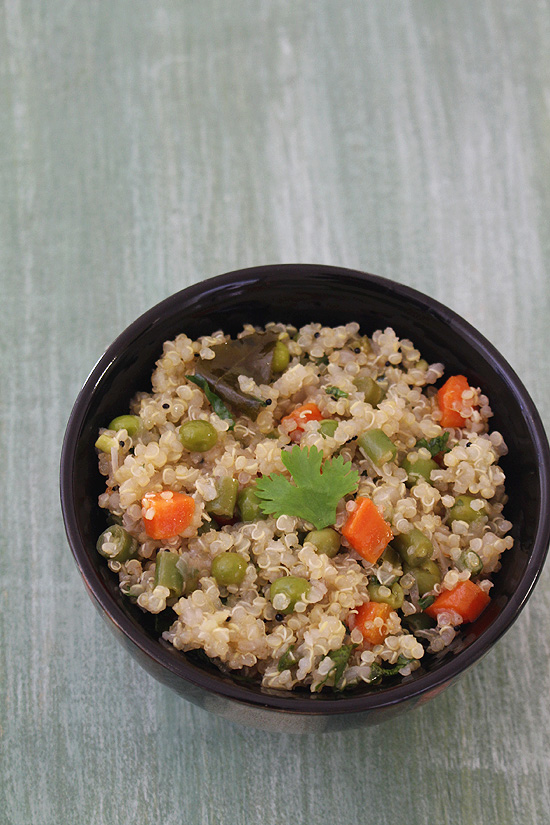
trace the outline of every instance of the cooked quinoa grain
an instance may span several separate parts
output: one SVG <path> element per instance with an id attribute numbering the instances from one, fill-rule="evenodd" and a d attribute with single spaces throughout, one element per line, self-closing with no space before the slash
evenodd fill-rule
<path id="1" fill-rule="evenodd" d="M 121 592 L 144 610 L 168 618 L 163 637 L 181 651 L 203 650 L 221 669 L 238 670 L 271 688 L 337 689 L 414 671 L 426 653 L 436 653 L 452 643 L 461 625 L 476 619 L 490 600 L 490 575 L 499 569 L 501 554 L 512 546 L 511 525 L 503 515 L 505 478 L 498 460 L 508 451 L 500 432 L 489 432 L 490 400 L 462 376 L 446 376 L 443 363 L 428 364 L 410 340 L 399 339 L 391 327 L 366 337 L 355 322 L 333 328 L 313 323 L 300 328 L 272 323 L 261 329 L 247 325 L 235 340 L 219 331 L 194 341 L 183 334 L 165 344 L 152 376 L 152 391 L 137 393 L 130 406 L 98 434 L 99 471 L 106 477 L 106 490 L 98 499 L 114 526 L 102 532 L 97 548 L 119 580 Z"/>

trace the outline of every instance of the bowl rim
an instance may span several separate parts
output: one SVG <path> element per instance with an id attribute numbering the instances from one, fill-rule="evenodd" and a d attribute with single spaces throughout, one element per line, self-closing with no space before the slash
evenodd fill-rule
<path id="1" fill-rule="evenodd" d="M 550 540 L 550 450 L 542 420 L 527 390 L 509 363 L 483 335 L 453 310 L 419 290 L 380 276 L 345 267 L 298 263 L 264 265 L 236 270 L 195 283 L 167 297 L 143 313 L 120 333 L 96 362 L 79 392 L 68 420 L 61 453 L 60 470 L 61 510 L 71 551 L 89 592 L 106 617 L 149 659 L 174 676 L 210 693 L 247 705 L 274 711 L 304 714 L 311 716 L 361 713 L 394 706 L 406 700 L 416 699 L 449 683 L 479 660 L 512 625 L 525 605 L 542 571 Z M 417 677 L 415 681 L 402 683 L 360 695 L 308 695 L 250 688 L 203 670 L 164 647 L 160 639 L 154 640 L 132 622 L 114 598 L 92 564 L 79 529 L 73 483 L 73 469 L 78 441 L 95 393 L 102 378 L 123 351 L 150 326 L 157 323 L 177 305 L 236 286 L 250 286 L 290 272 L 312 280 L 320 275 L 343 276 L 391 292 L 397 297 L 422 306 L 448 325 L 450 333 L 456 332 L 481 354 L 515 397 L 524 415 L 530 435 L 539 456 L 540 513 L 539 524 L 531 554 L 518 586 L 494 622 L 453 659 Z"/>

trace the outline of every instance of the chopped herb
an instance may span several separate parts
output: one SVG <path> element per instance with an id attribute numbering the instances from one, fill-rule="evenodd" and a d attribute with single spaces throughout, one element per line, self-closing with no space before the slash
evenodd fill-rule
<path id="1" fill-rule="evenodd" d="M 323 680 L 317 684 L 315 690 L 319 692 L 333 674 L 334 677 L 333 684 L 334 690 L 340 690 L 338 686 L 341 680 L 353 650 L 358 646 L 354 644 L 344 645 L 336 651 L 332 651 L 327 655 L 335 663 L 330 669 Z"/>
<path id="2" fill-rule="evenodd" d="M 400 654 L 394 666 L 386 667 L 376 663 L 371 666 L 369 683 L 374 684 L 379 683 L 383 678 L 395 675 L 397 675 L 411 660 L 401 655 Z"/>
<path id="3" fill-rule="evenodd" d="M 289 471 L 294 483 L 281 474 L 273 474 L 262 477 L 256 481 L 256 493 L 260 501 L 260 508 L 267 515 L 278 517 L 282 515 L 296 516 L 310 522 L 319 530 L 333 524 L 336 519 L 336 507 L 342 497 L 352 492 L 357 488 L 359 480 L 358 472 L 352 468 L 351 462 L 345 462 L 342 455 L 323 462 L 323 453 L 315 447 L 301 448 L 297 445 L 290 451 L 282 451 L 282 461 Z"/>
<path id="4" fill-rule="evenodd" d="M 331 395 L 335 398 L 348 398 L 350 394 L 336 387 L 332 386 L 325 387 L 326 394 Z"/>
<path id="5" fill-rule="evenodd" d="M 278 334 L 269 331 L 265 333 L 255 333 L 242 339 L 230 340 L 213 348 L 215 355 L 211 360 L 202 360 L 196 365 L 195 378 L 200 378 L 207 383 L 211 391 L 219 397 L 224 403 L 254 419 L 266 402 L 241 392 L 238 378 L 242 375 L 252 378 L 257 384 L 267 384 L 271 379 L 273 351 L 278 339 Z"/>
<path id="6" fill-rule="evenodd" d="M 424 610 L 429 607 L 434 603 L 435 599 L 436 598 L 432 595 L 427 595 L 420 599 L 418 603 L 421 610 Z"/>
<path id="7" fill-rule="evenodd" d="M 279 672 L 289 669 L 298 661 L 294 653 L 294 645 L 291 645 L 283 655 L 279 659 L 277 668 Z"/>
<path id="8" fill-rule="evenodd" d="M 327 355 L 320 356 L 322 357 L 312 359 L 317 366 L 321 366 L 323 365 L 325 366 L 329 364 L 329 359 Z"/>
<path id="9" fill-rule="evenodd" d="M 447 443 L 449 436 L 449 432 L 445 432 L 443 435 L 430 439 L 429 441 L 425 439 L 421 439 L 417 441 L 415 446 L 419 448 L 422 447 L 428 449 L 432 457 L 435 457 L 437 454 L 450 452 L 450 448 L 447 447 Z"/>
<path id="10" fill-rule="evenodd" d="M 207 381 L 201 375 L 187 375 L 186 378 L 193 383 L 200 387 L 204 392 L 214 411 L 221 419 L 231 421 L 229 429 L 233 429 L 235 424 L 233 417 L 228 409 L 219 396 L 211 390 Z"/>

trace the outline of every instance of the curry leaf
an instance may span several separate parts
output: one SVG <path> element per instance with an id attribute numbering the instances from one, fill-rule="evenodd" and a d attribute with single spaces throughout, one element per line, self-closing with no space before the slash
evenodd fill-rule
<path id="1" fill-rule="evenodd" d="M 215 394 L 231 407 L 255 419 L 265 402 L 244 393 L 240 388 L 238 377 L 242 375 L 252 378 L 258 385 L 268 383 L 271 378 L 273 351 L 279 336 L 275 333 L 270 331 L 263 333 L 255 333 L 240 339 L 232 339 L 214 347 L 215 357 L 209 360 L 201 360 L 196 364 L 195 375 L 204 380 Z"/>
<path id="2" fill-rule="evenodd" d="M 204 392 L 214 411 L 220 418 L 231 422 L 229 429 L 234 429 L 234 418 L 226 406 L 218 395 L 210 389 L 207 381 L 201 375 L 187 375 L 186 378 L 193 383 L 200 387 Z"/>
<path id="3" fill-rule="evenodd" d="M 323 453 L 315 447 L 301 448 L 296 445 L 290 452 L 282 451 L 282 461 L 292 476 L 294 483 L 281 474 L 273 474 L 256 480 L 256 492 L 260 501 L 260 508 L 267 515 L 287 515 L 299 517 L 313 524 L 318 530 L 333 524 L 336 519 L 336 507 L 341 498 L 357 488 L 359 479 L 358 472 L 340 456 L 323 462 Z"/>

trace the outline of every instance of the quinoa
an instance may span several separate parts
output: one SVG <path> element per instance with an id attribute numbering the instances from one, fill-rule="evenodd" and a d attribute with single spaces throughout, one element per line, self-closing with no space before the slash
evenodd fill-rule
<path id="1" fill-rule="evenodd" d="M 313 691 L 377 682 L 386 675 L 406 676 L 419 667 L 423 655 L 437 653 L 452 643 L 466 619 L 450 607 L 416 626 L 410 617 L 424 616 L 436 599 L 469 579 L 490 596 L 490 575 L 499 570 L 501 553 L 513 546 L 503 508 L 506 502 L 503 471 L 497 462 L 508 451 L 500 433 L 489 430 L 490 404 L 480 388 L 469 387 L 462 395 L 458 411 L 464 423 L 458 427 L 442 427 L 437 388 L 444 378 L 444 364 L 425 362 L 411 340 L 399 339 L 391 327 L 365 337 L 356 322 L 332 328 L 313 322 L 298 329 L 289 325 L 245 326 L 237 340 L 268 333 L 288 350 L 288 366 L 263 383 L 246 374 L 238 375 L 238 393 L 260 403 L 256 419 L 227 404 L 231 418 L 213 406 L 204 388 L 192 380 L 201 365 L 212 361 L 230 337 L 220 331 L 193 341 L 183 333 L 166 343 L 153 373 L 151 392 L 138 392 L 129 408 L 140 427 L 110 427 L 100 430 L 99 469 L 107 484 L 98 501 L 126 541 L 126 551 L 116 560 L 115 527 L 104 532 L 98 544 L 124 595 L 148 613 L 161 614 L 166 621 L 163 638 L 182 651 L 201 650 L 220 667 L 257 679 L 264 687 L 290 690 L 302 685 Z M 331 529 L 339 535 L 341 549 L 331 558 L 305 537 L 315 526 L 300 516 L 261 512 L 256 520 L 243 522 L 237 508 L 231 518 L 216 518 L 214 504 L 223 480 L 232 480 L 237 491 L 254 487 L 256 480 L 276 473 L 289 477 L 283 458 L 295 443 L 302 450 L 317 448 L 326 462 L 339 455 L 359 475 L 357 489 L 339 500 Z M 434 586 L 421 593 L 416 572 L 391 545 L 375 562 L 369 561 L 341 534 L 359 499 L 370 499 L 399 546 L 399 538 L 418 530 L 429 544 Z M 154 539 L 146 521 L 150 514 L 144 496 L 165 492 L 192 498 L 192 516 L 176 534 Z M 215 444 L 202 452 L 186 449 L 179 434 L 182 424 L 197 421 L 208 422 Z M 391 442 L 396 453 L 379 467 L 360 444 L 362 435 L 380 430 Z M 242 558 L 240 582 L 225 584 L 212 573 L 213 560 L 226 552 Z M 293 605 L 285 595 L 273 597 L 272 583 L 290 575 L 308 583 Z M 175 590 L 157 578 L 160 553 L 177 555 Z M 372 601 L 390 606 L 371 622 L 376 634 L 364 633 L 357 618 Z M 303 405 L 315 405 L 320 417 L 297 423 L 290 413 Z M 406 466 L 436 460 L 427 477 L 411 478 Z M 452 517 L 458 503 L 469 507 L 467 519 Z M 335 422 L 329 431 L 321 425 L 326 418 Z M 435 454 L 429 444 L 440 443 L 445 447 Z M 365 380 L 375 387 L 369 401 Z"/>

